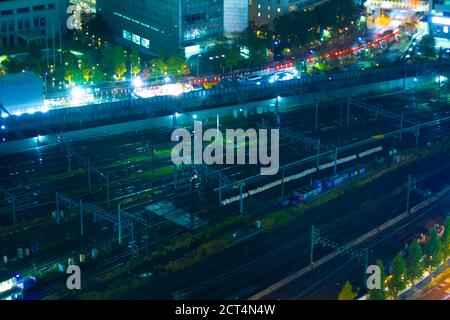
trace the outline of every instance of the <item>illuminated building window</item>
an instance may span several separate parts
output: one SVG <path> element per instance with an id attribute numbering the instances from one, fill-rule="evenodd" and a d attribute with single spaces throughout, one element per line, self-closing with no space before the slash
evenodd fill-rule
<path id="1" fill-rule="evenodd" d="M 149 40 L 145 38 L 141 38 L 141 46 L 146 48 L 149 49 L 150 47 L 150 42 Z"/>
<path id="2" fill-rule="evenodd" d="M 139 35 L 133 34 L 132 35 L 132 42 L 138 45 L 141 45 L 141 37 Z"/>
<path id="3" fill-rule="evenodd" d="M 129 41 L 131 41 L 131 33 L 125 30 L 123 30 L 123 38 Z"/>

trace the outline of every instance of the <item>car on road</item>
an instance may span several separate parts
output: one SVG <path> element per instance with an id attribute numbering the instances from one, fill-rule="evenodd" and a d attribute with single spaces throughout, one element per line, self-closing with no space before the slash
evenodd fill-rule
<path id="1" fill-rule="evenodd" d="M 285 72 L 280 72 L 276 74 L 278 81 L 288 81 L 294 79 L 294 74 L 290 72 L 284 71 Z"/>
<path id="2" fill-rule="evenodd" d="M 142 273 L 140 276 L 140 278 L 144 279 L 147 278 L 151 277 L 153 274 L 152 272 L 145 272 L 146 273 Z"/>
<path id="3" fill-rule="evenodd" d="M 247 76 L 247 80 L 253 82 L 260 82 L 262 79 L 263 78 L 259 75 L 252 75 L 248 77 Z"/>
<path id="4" fill-rule="evenodd" d="M 246 79 L 249 81 L 258 81 L 262 80 L 262 77 L 259 75 L 255 74 L 250 76 Z"/>
<path id="5" fill-rule="evenodd" d="M 191 84 L 190 87 L 190 91 L 200 91 L 204 89 L 202 85 L 200 84 Z"/>

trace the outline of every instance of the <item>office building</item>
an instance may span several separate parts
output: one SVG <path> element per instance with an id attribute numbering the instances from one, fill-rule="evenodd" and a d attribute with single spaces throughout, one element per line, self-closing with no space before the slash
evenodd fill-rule
<path id="1" fill-rule="evenodd" d="M 436 38 L 438 42 L 442 42 L 439 46 L 450 47 L 448 43 L 450 40 L 450 34 L 449 30 L 450 26 L 450 0 L 434 0 L 432 3 L 431 16 L 430 14 L 429 21 L 430 31 L 432 35 Z M 445 45 L 441 45 L 443 41 Z"/>
<path id="2" fill-rule="evenodd" d="M 36 41 L 43 43 L 47 40 L 50 40 L 61 32 L 67 31 L 66 25 L 68 1 L 64 0 L 0 0 L 0 44 L 1 48 L 8 48 L 25 46 L 31 42 Z"/>
<path id="3" fill-rule="evenodd" d="M 114 32 L 117 40 L 128 47 L 134 47 L 150 54 L 157 55 L 162 52 L 170 54 L 195 54 L 205 42 L 224 35 L 224 0 L 104 0 L 97 3 L 98 10 L 102 15 L 103 19 Z M 231 19 L 229 23 L 232 31 L 240 28 L 236 21 Z"/>
<path id="4" fill-rule="evenodd" d="M 315 5 L 324 1 L 320 0 L 250 0 L 249 5 L 250 9 L 249 15 L 250 23 L 257 27 L 268 24 L 268 25 L 272 24 L 275 19 L 280 15 L 284 15 L 290 12 L 304 9 Z"/>
<path id="5" fill-rule="evenodd" d="M 237 33 L 244 31 L 248 27 L 249 21 L 249 4 L 248 0 L 224 0 L 224 32 L 226 36 L 232 36 Z"/>

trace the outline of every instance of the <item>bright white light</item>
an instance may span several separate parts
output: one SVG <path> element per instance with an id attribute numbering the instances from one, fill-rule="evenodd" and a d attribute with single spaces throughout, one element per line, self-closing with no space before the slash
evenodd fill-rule
<path id="1" fill-rule="evenodd" d="M 7 118 L 9 115 L 6 113 L 2 113 L 1 116 L 3 118 Z"/>
<path id="2" fill-rule="evenodd" d="M 76 87 L 72 89 L 71 94 L 72 98 L 76 100 L 79 100 L 83 98 L 85 94 L 84 90 L 83 89 L 79 87 Z"/>
<path id="3" fill-rule="evenodd" d="M 164 79 L 166 83 L 170 81 L 171 80 L 170 77 L 165 77 L 165 79 Z"/>
<path id="4" fill-rule="evenodd" d="M 184 94 L 184 88 L 182 85 L 178 84 L 167 84 L 169 85 L 165 85 L 160 88 L 160 95 L 170 95 L 177 96 L 182 94 L 183 92 Z"/>
<path id="5" fill-rule="evenodd" d="M 140 77 L 136 77 L 134 78 L 132 83 L 135 88 L 139 88 L 143 86 L 143 82 L 141 78 Z"/>
<path id="6" fill-rule="evenodd" d="M 1 127 L 2 130 L 5 130 L 6 128 L 3 124 Z"/>
<path id="7" fill-rule="evenodd" d="M 149 98 L 154 97 L 157 95 L 156 90 L 155 88 L 141 88 L 143 89 L 135 90 L 135 94 L 139 97 L 144 98 Z"/>
<path id="8" fill-rule="evenodd" d="M 12 289 L 16 284 L 16 279 L 14 278 L 12 278 L 5 281 L 1 282 L 0 283 L 0 293 L 2 293 Z"/>
<path id="9" fill-rule="evenodd" d="M 448 78 L 444 76 L 439 76 L 435 78 L 436 83 L 440 83 L 445 82 L 449 79 Z"/>
<path id="10" fill-rule="evenodd" d="M 432 16 L 432 22 L 436 24 L 445 25 L 450 25 L 450 18 L 438 16 L 434 16 L 433 18 Z"/>
<path id="11" fill-rule="evenodd" d="M 194 114 L 193 117 L 193 119 L 197 119 L 198 118 L 197 115 Z"/>

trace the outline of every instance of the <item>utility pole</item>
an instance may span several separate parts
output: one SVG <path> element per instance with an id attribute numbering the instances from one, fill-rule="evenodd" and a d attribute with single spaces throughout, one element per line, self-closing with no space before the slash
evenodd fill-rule
<path id="1" fill-rule="evenodd" d="M 136 257 L 135 244 L 134 226 L 134 222 L 131 222 L 131 244 L 132 256 L 133 258 Z"/>
<path id="2" fill-rule="evenodd" d="M 12 206 L 13 223 L 14 224 L 16 224 L 16 210 L 15 199 L 15 195 L 13 194 L 11 194 Z"/>
<path id="3" fill-rule="evenodd" d="M 404 72 L 403 85 L 403 89 L 405 92 L 406 88 L 406 81 L 407 75 L 406 60 L 404 60 L 403 65 Z"/>
<path id="4" fill-rule="evenodd" d="M 277 97 L 276 100 L 275 109 L 277 124 L 277 128 L 280 129 L 281 125 L 281 123 L 279 111 L 279 106 L 280 102 L 279 101 L 279 97 Z"/>
<path id="5" fill-rule="evenodd" d="M 243 183 L 240 183 L 240 214 L 243 214 L 244 212 L 243 194 Z"/>
<path id="6" fill-rule="evenodd" d="M 46 65 L 46 69 L 48 70 L 50 62 L 49 61 L 49 42 L 48 35 L 49 31 L 46 25 L 45 32 L 46 49 L 46 60 L 47 64 Z"/>
<path id="7" fill-rule="evenodd" d="M 90 194 L 91 191 L 91 165 L 90 158 L 88 158 L 88 188 Z"/>
<path id="8" fill-rule="evenodd" d="M 404 125 L 404 112 L 402 112 L 400 116 L 400 143 L 402 140 L 402 133 Z"/>
<path id="9" fill-rule="evenodd" d="M 59 43 L 60 51 L 59 49 L 60 66 L 64 65 L 63 64 L 62 47 L 62 37 L 61 26 L 59 23 Z"/>
<path id="10" fill-rule="evenodd" d="M 80 200 L 80 233 L 82 237 L 84 234 L 83 216 L 83 203 L 81 199 Z"/>
<path id="11" fill-rule="evenodd" d="M 223 172 L 219 171 L 219 206 L 223 205 L 222 204 L 222 173 Z"/>
<path id="12" fill-rule="evenodd" d="M 121 212 L 121 207 L 119 203 L 118 206 L 118 242 L 120 246 L 122 243 L 122 229 Z"/>
<path id="13" fill-rule="evenodd" d="M 319 170 L 320 164 L 320 150 L 321 140 L 320 137 L 317 141 L 317 151 L 316 166 L 317 170 Z"/>
<path id="14" fill-rule="evenodd" d="M 154 145 L 151 146 L 152 150 L 151 157 L 152 173 L 153 178 L 155 175 L 154 159 L 154 151 L 155 153 Z"/>
<path id="15" fill-rule="evenodd" d="M 335 149 L 334 158 L 334 173 L 336 176 L 337 172 L 338 158 L 338 148 L 336 145 Z"/>
<path id="16" fill-rule="evenodd" d="M 419 145 L 420 129 L 420 124 L 417 124 L 416 137 L 416 149 Z"/>
<path id="17" fill-rule="evenodd" d="M 173 176 L 174 181 L 173 183 L 175 191 L 177 188 L 177 175 L 176 168 L 177 170 L 175 163 L 173 166 Z"/>
<path id="18" fill-rule="evenodd" d="M 177 122 L 176 118 L 177 116 L 177 112 L 174 111 L 173 114 L 173 130 L 175 130 L 177 126 Z M 167 97 L 169 96 L 166 96 L 166 105 L 167 103 Z"/>
<path id="19" fill-rule="evenodd" d="M 198 54 L 197 57 L 197 77 L 199 77 L 200 71 L 200 59 L 202 55 L 200 54 Z"/>
<path id="20" fill-rule="evenodd" d="M 68 172 L 70 173 L 72 169 L 71 162 L 71 153 L 70 149 L 67 149 L 67 153 L 68 165 Z"/>
<path id="21" fill-rule="evenodd" d="M 285 168 L 283 168 L 282 171 L 282 193 L 281 198 L 282 202 L 284 200 L 285 188 Z"/>
<path id="22" fill-rule="evenodd" d="M 145 237 L 145 241 L 146 255 L 148 255 L 148 222 L 146 218 L 146 222 L 145 227 L 146 228 L 145 233 L 146 231 Z"/>
<path id="23" fill-rule="evenodd" d="M 109 170 L 106 174 L 106 184 L 107 200 L 107 206 L 109 210 L 110 207 L 110 174 Z"/>
<path id="24" fill-rule="evenodd" d="M 315 132 L 318 132 L 319 130 L 319 104 L 317 101 L 315 104 Z"/>
<path id="25" fill-rule="evenodd" d="M 60 214 L 60 208 L 59 199 L 59 195 L 60 194 L 56 193 L 56 217 L 57 225 L 61 224 L 60 223 L 60 218 L 59 220 Z"/>
<path id="26" fill-rule="evenodd" d="M 53 67 L 56 67 L 56 50 L 55 33 L 55 27 L 53 23 L 52 27 L 53 43 Z"/>
<path id="27" fill-rule="evenodd" d="M 320 230 L 314 227 L 316 226 L 312 225 L 311 228 L 310 250 L 310 264 L 312 268 L 314 265 L 314 246 L 319 243 L 320 237 Z"/>
<path id="28" fill-rule="evenodd" d="M 348 100 L 347 108 L 347 112 L 346 127 L 349 128 L 350 124 L 350 119 L 351 99 L 353 98 L 349 97 Z"/>
<path id="29" fill-rule="evenodd" d="M 413 180 L 412 175 L 409 175 L 408 178 L 408 187 L 407 194 L 406 211 L 407 215 L 411 214 L 410 213 L 410 198 L 412 186 Z"/>
<path id="30" fill-rule="evenodd" d="M 367 278 L 368 274 L 367 273 L 368 265 L 369 249 L 367 248 L 363 250 L 364 268 L 363 272 L 364 274 L 364 282 L 362 283 L 366 284 L 367 282 Z"/>

